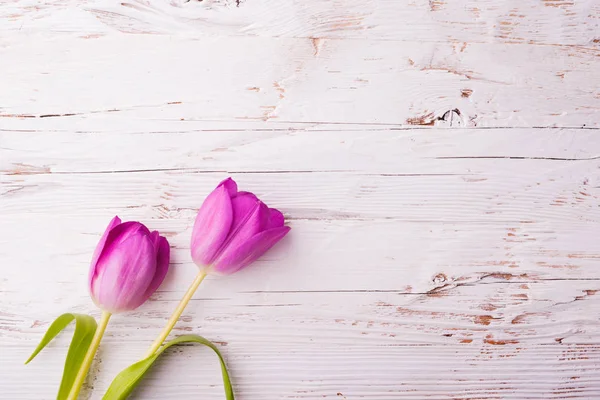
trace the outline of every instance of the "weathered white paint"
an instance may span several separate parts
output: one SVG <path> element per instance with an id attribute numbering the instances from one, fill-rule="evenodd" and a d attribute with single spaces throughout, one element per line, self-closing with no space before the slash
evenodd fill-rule
<path id="1" fill-rule="evenodd" d="M 23 118 L 43 117 L 46 129 L 62 123 L 53 120 L 65 115 L 75 120 L 105 117 L 107 113 L 115 114 L 106 119 L 130 126 L 138 119 L 185 122 L 178 127 L 179 131 L 189 129 L 189 123 L 198 120 L 248 122 L 246 130 L 253 121 L 275 122 L 272 127 L 284 127 L 291 123 L 308 125 L 328 123 L 343 123 L 412 126 L 495 127 L 598 127 L 597 113 L 600 108 L 600 92 L 595 82 L 600 81 L 600 72 L 597 66 L 600 49 L 523 44 L 455 43 L 438 43 L 394 41 L 250 37 L 182 38 L 171 36 L 115 35 L 92 39 L 58 36 L 23 35 L 3 40 L 0 86 L 20 89 L 0 92 L 1 118 L 7 119 L 6 124 L 29 125 Z M 114 126 L 96 123 L 90 128 L 114 130 Z"/>
<path id="2" fill-rule="evenodd" d="M 600 399 L 600 247 L 600 30 L 600 3 L 593 1 L 306 1 L 287 0 L 205 1 L 19 0 L 0 3 L 0 375 L 0 399 L 53 399 L 69 337 L 64 334 L 27 367 L 21 366 L 53 318 L 65 310 L 98 314 L 86 291 L 87 266 L 97 239 L 112 215 L 140 220 L 168 236 L 173 249 L 173 267 L 162 289 L 138 311 L 113 318 L 84 397 L 99 400 L 114 374 L 141 355 L 161 328 L 196 271 L 189 259 L 189 238 L 195 211 L 211 188 L 227 174 L 285 212 L 294 231 L 253 267 L 227 279 L 208 277 L 174 333 L 199 333 L 218 343 L 228 359 L 238 399 L 534 399 Z M 161 361 L 133 398 L 223 399 L 217 362 L 206 350 L 185 347 Z"/>

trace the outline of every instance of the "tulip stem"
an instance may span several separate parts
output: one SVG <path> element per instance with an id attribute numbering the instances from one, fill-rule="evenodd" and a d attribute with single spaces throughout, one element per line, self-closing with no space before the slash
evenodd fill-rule
<path id="1" fill-rule="evenodd" d="M 105 311 L 103 311 L 98 325 L 89 347 L 75 379 L 72 387 L 66 400 L 76 400 L 89 370 L 109 321 L 111 314 Z"/>
<path id="2" fill-rule="evenodd" d="M 203 268 L 198 274 L 181 300 L 157 339 L 153 343 L 144 358 L 147 358 L 153 355 L 161 346 L 171 331 L 178 320 L 197 289 L 207 275 L 206 271 Z"/>

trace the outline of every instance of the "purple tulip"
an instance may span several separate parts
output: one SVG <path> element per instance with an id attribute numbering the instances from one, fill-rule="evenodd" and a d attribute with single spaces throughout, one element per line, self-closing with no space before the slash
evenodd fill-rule
<path id="1" fill-rule="evenodd" d="M 229 178 L 219 184 L 215 190 L 206 198 L 197 215 L 192 234 L 191 247 L 192 258 L 198 266 L 220 274 L 231 274 L 247 266 L 256 260 L 286 235 L 291 228 L 284 225 L 284 216 L 280 211 L 268 207 L 253 194 L 248 192 L 238 192 L 236 183 L 233 179 Z"/>
<path id="2" fill-rule="evenodd" d="M 140 306 L 153 294 L 163 281 L 167 273 L 169 264 L 170 248 L 167 240 L 156 231 L 151 232 L 142 224 L 138 222 L 128 222 L 122 223 L 119 217 L 115 216 L 110 223 L 97 246 L 93 256 L 89 277 L 89 287 L 92 299 L 103 310 L 112 313 L 132 310 Z"/>

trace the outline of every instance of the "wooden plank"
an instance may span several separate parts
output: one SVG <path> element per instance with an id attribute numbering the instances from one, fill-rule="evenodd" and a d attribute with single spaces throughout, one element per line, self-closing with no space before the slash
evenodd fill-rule
<path id="1" fill-rule="evenodd" d="M 356 278 L 353 274 L 343 275 L 338 267 L 336 280 L 347 285 L 345 290 L 311 290 L 319 287 L 305 284 L 303 288 L 278 286 L 274 291 L 269 284 L 282 279 L 268 264 L 262 263 L 239 275 L 225 278 L 210 277 L 196 297 L 178 328 L 179 333 L 192 330 L 208 332 L 222 340 L 244 343 L 268 341 L 274 335 L 290 339 L 275 345 L 283 348 L 287 345 L 299 346 L 312 338 L 331 344 L 351 344 L 357 341 L 369 346 L 450 345 L 471 343 L 475 346 L 580 344 L 595 344 L 600 328 L 597 309 L 600 279 L 572 280 L 543 280 L 498 273 L 487 275 L 476 281 L 460 280 L 453 285 L 440 274 L 434 277 L 435 289 L 419 293 L 423 272 L 410 266 L 396 268 L 396 274 L 392 275 L 389 269 L 374 270 L 371 277 Z M 85 281 L 86 270 L 80 264 L 79 273 L 69 266 L 60 271 L 53 267 L 58 278 L 69 272 L 73 278 L 59 282 L 63 290 L 48 287 L 47 298 L 31 296 L 27 310 L 8 293 L 2 292 L 5 316 L 2 335 L 8 343 L 36 340 L 51 320 L 48 314 L 59 306 L 75 308 L 82 312 L 97 313 L 84 286 L 77 281 Z M 166 285 L 159 290 L 148 305 L 118 319 L 119 323 L 111 329 L 112 335 L 138 346 L 144 346 L 144 341 L 151 340 L 179 300 L 181 290 L 194 274 L 195 266 L 185 264 L 174 266 L 184 272 L 171 273 Z M 361 290 L 351 283 L 363 280 L 377 281 L 381 275 L 396 280 L 396 289 Z M 313 276 L 324 266 L 306 266 L 306 275 Z M 402 269 L 412 270 L 415 278 L 399 276 Z M 295 265 L 285 267 L 294 276 Z M 134 326 L 146 326 L 141 333 Z M 240 323 L 246 328 L 240 332 Z M 322 338 L 318 333 L 328 332 Z M 412 284 L 417 288 L 406 288 Z"/>
<path id="2" fill-rule="evenodd" d="M 478 347 L 468 344 L 441 346 L 376 346 L 332 343 L 328 345 L 316 339 L 312 343 L 308 340 L 297 346 L 280 347 L 272 342 L 246 343 L 239 346 L 229 343 L 222 349 L 232 355 L 227 357 L 233 366 L 233 378 L 244 397 L 265 399 L 364 398 L 383 400 L 407 399 L 414 400 L 425 398 L 466 400 L 471 399 L 596 399 L 600 393 L 597 372 L 594 366 L 599 357 L 597 345 L 536 345 L 520 347 L 516 345 Z M 173 354 L 158 365 L 145 382 L 144 388 L 136 393 L 133 398 L 153 399 L 170 398 L 197 398 L 218 399 L 223 398 L 218 366 L 206 350 L 186 348 L 184 353 Z M 106 387 L 111 377 L 107 370 L 117 370 L 125 365 L 116 359 L 135 359 L 145 349 L 136 348 L 109 334 L 106 340 L 109 345 L 103 352 L 105 359 L 93 386 L 98 391 Z M 53 393 L 62 366 L 55 354 L 61 350 L 54 348 L 52 354 L 42 354 L 39 364 L 32 364 L 26 373 L 37 380 L 41 393 Z M 13 399 L 35 399 L 23 391 L 12 390 L 3 393 Z M 251 353 L 239 352 L 244 346 L 257 348 Z M 21 378 L 12 370 L 6 378 L 14 379 Z M 172 376 L 169 385 L 164 382 L 164 375 Z M 42 365 L 56 367 L 52 371 Z M 436 377 L 435 384 L 431 379 L 431 375 Z"/>
<path id="3" fill-rule="evenodd" d="M 192 122 L 183 125 L 177 121 L 132 120 L 128 125 L 120 118 L 101 117 L 102 131 L 92 131 L 88 128 L 97 121 L 62 119 L 59 129 L 37 129 L 42 121 L 27 119 L 17 122 L 24 128 L 0 131 L 0 140 L 3 144 L 0 172 L 9 176 L 60 174 L 103 174 L 132 172 L 147 173 L 210 173 L 230 171 L 236 173 L 325 173 L 329 172 L 359 175 L 458 175 L 487 178 L 518 168 L 525 179 L 534 179 L 536 175 L 544 172 L 554 178 L 564 170 L 593 169 L 600 159 L 600 135 L 596 129 L 437 129 L 407 130 L 391 127 L 324 124 L 315 126 L 291 125 L 268 128 L 269 123 Z M 141 132 L 153 124 L 153 131 Z M 514 180 L 515 176 L 509 175 L 502 178 Z M 45 140 L 50 134 L 53 140 Z"/>
<path id="4" fill-rule="evenodd" d="M 328 38 L 391 40 L 430 42 L 499 43 L 523 43 L 584 46 L 598 49 L 598 17 L 600 6 L 595 0 L 570 1 L 550 0 L 539 2 L 476 0 L 416 0 L 405 2 L 390 0 L 301 1 L 297 0 L 215 0 L 193 1 L 179 0 L 150 2 L 139 0 L 117 1 L 111 0 L 73 1 L 51 0 L 38 5 L 26 0 L 3 2 L 0 6 L 1 28 L 10 32 L 30 34 L 51 31 L 54 35 L 75 34 L 90 38 L 117 32 L 139 34 L 171 34 L 197 36 L 230 36 L 297 37 L 314 38 L 316 42 Z"/>
<path id="5" fill-rule="evenodd" d="M 186 131 L 189 121 L 273 121 L 277 124 L 300 123 L 310 125 L 326 123 L 456 127 L 558 127 L 597 128 L 600 97 L 597 86 L 589 83 L 600 80 L 598 57 L 600 50 L 523 44 L 509 46 L 491 43 L 475 43 L 468 46 L 417 42 L 395 42 L 368 40 L 328 40 L 321 44 L 317 55 L 311 39 L 244 37 L 227 37 L 172 40 L 169 36 L 115 35 L 94 40 L 66 37 L 41 40 L 37 37 L 9 36 L 0 52 L 0 85 L 5 89 L 0 94 L 2 129 L 26 129 L 35 125 L 50 129 L 61 126 L 63 118 L 99 130 L 114 129 L 115 124 L 129 125 L 134 120 L 181 122 L 179 131 Z M 103 122 L 89 125 L 99 117 Z"/>

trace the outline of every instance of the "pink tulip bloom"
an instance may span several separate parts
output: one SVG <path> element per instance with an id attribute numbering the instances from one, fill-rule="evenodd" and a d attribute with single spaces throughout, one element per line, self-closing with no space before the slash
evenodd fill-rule
<path id="1" fill-rule="evenodd" d="M 156 231 L 151 232 L 142 224 L 138 222 L 122 222 L 116 215 L 110 223 L 99 242 L 93 255 L 89 277 L 89 287 L 92 299 L 102 310 L 112 313 L 132 310 L 143 304 L 156 290 L 165 278 L 169 266 L 170 248 L 167 240 Z"/>
<path id="2" fill-rule="evenodd" d="M 276 209 L 268 207 L 253 194 L 248 192 L 238 192 L 236 183 L 233 179 L 229 178 L 219 184 L 215 190 L 206 198 L 197 215 L 192 233 L 191 248 L 192 259 L 200 267 L 219 274 L 231 274 L 251 264 L 284 237 L 289 232 L 290 227 L 284 225 L 284 215 Z"/>

